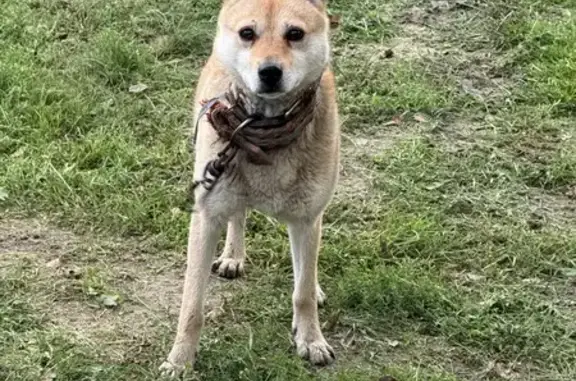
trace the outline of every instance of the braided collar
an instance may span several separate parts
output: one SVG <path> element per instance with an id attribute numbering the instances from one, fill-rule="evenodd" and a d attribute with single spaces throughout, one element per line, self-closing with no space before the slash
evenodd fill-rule
<path id="1" fill-rule="evenodd" d="M 268 117 L 258 114 L 248 114 L 247 109 L 246 95 L 239 89 L 230 89 L 224 96 L 202 102 L 202 108 L 197 123 L 196 132 L 198 128 L 198 121 L 205 115 L 221 141 L 226 142 L 225 146 L 218 154 L 216 158 L 208 162 L 204 170 L 202 179 L 194 181 L 192 185 L 192 191 L 199 185 L 210 191 L 228 168 L 232 160 L 240 150 L 245 152 L 248 162 L 259 165 L 270 165 L 272 161 L 269 152 L 287 147 L 297 140 L 313 119 L 316 106 L 319 80 L 305 89 L 296 97 L 296 101 L 282 113 L 276 116 Z"/>

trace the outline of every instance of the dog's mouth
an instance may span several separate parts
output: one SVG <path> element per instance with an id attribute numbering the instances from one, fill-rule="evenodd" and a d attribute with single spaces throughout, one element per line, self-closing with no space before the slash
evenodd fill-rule
<path id="1" fill-rule="evenodd" d="M 271 88 L 269 87 L 261 86 L 258 92 L 255 93 L 256 96 L 262 99 L 267 100 L 280 100 L 290 98 L 301 90 L 301 83 L 299 83 L 294 86 L 289 87 L 291 88 L 286 88 L 286 86 L 282 84 L 276 87 Z"/>
<path id="2" fill-rule="evenodd" d="M 287 95 L 287 93 L 282 91 L 275 91 L 273 92 L 267 91 L 263 92 L 261 92 L 257 93 L 257 96 L 264 99 L 279 99 Z"/>
<path id="3" fill-rule="evenodd" d="M 262 98 L 269 99 L 277 99 L 287 94 L 286 90 L 282 83 L 278 83 L 272 86 L 262 83 L 261 83 L 256 94 L 258 96 Z"/>

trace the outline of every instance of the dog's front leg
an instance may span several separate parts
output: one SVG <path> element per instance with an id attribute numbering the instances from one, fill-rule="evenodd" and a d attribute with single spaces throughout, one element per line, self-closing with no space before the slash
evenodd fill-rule
<path id="1" fill-rule="evenodd" d="M 215 218 L 211 218 L 206 212 L 200 211 L 193 214 L 189 234 L 187 261 L 182 301 L 176 337 L 174 344 L 167 360 L 162 364 L 160 368 L 164 374 L 175 376 L 179 375 L 186 366 L 192 366 L 195 359 L 195 354 L 204 320 L 203 309 L 205 293 L 210 274 L 210 266 L 216 250 L 218 240 L 222 227 Z"/>
<path id="2" fill-rule="evenodd" d="M 244 234 L 245 236 L 245 230 L 246 210 L 242 209 L 231 216 L 228 222 L 228 226 L 225 245 L 222 255 L 212 264 L 212 271 L 225 278 L 232 279 L 242 276 L 244 273 L 245 247 Z"/>
<path id="3" fill-rule="evenodd" d="M 288 227 L 290 239 L 294 271 L 293 314 L 293 333 L 298 355 L 317 365 L 326 365 L 332 363 L 335 357 L 333 350 L 324 338 L 320 328 L 318 313 L 318 304 L 317 260 L 321 237 L 321 215 L 312 221 L 300 221 L 289 223 Z"/>

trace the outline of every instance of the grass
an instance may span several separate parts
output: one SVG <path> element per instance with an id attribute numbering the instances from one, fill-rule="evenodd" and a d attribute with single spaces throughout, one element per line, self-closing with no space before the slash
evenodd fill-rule
<path id="1" fill-rule="evenodd" d="M 325 334 L 339 355 L 335 367 L 314 370 L 296 357 L 289 343 L 291 314 L 291 268 L 285 227 L 256 212 L 248 220 L 248 274 L 245 280 L 212 283 L 207 320 L 196 370 L 185 379 L 372 381 L 388 375 L 400 381 L 498 379 L 564 381 L 576 378 L 576 309 L 573 301 L 576 282 L 576 137 L 575 133 L 576 5 L 566 0 L 425 2 L 419 0 L 371 1 L 362 6 L 347 0 L 333 0 L 329 9 L 343 17 L 341 27 L 333 33 L 334 57 L 343 121 L 343 175 L 337 194 L 326 215 L 319 277 L 329 299 L 321 314 Z M 133 1 L 32 1 L 0 1 L 0 184 L 0 378 L 7 380 L 156 380 L 157 367 L 169 349 L 176 324 L 188 220 L 186 191 L 193 165 L 189 153 L 190 102 L 197 76 L 211 46 L 219 0 Z"/>

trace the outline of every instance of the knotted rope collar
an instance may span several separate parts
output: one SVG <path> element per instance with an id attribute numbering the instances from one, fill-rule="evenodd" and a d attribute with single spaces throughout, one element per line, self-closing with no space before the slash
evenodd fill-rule
<path id="1" fill-rule="evenodd" d="M 265 117 L 259 114 L 249 114 L 246 110 L 246 103 L 244 94 L 240 91 L 228 91 L 224 96 L 202 102 L 202 108 L 196 126 L 196 135 L 199 121 L 205 114 L 221 141 L 227 142 L 224 148 L 218 153 L 216 158 L 208 162 L 204 169 L 202 179 L 192 182 L 190 196 L 199 184 L 209 191 L 213 189 L 217 182 L 229 167 L 231 162 L 239 151 L 245 152 L 249 162 L 259 165 L 268 165 L 273 164 L 268 152 L 287 147 L 298 138 L 313 119 L 316 105 L 317 82 L 303 91 L 295 102 L 282 114 L 272 117 Z M 229 105 L 222 102 L 223 97 Z"/>

